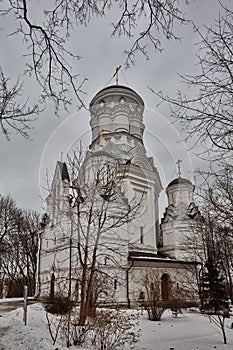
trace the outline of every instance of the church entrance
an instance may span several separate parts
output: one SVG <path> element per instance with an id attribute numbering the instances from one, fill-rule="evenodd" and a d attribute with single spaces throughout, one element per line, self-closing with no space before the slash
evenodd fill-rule
<path id="1" fill-rule="evenodd" d="M 161 294 L 163 301 L 168 301 L 169 299 L 169 285 L 170 279 L 169 275 L 165 273 L 165 274 L 162 275 L 161 280 Z"/>

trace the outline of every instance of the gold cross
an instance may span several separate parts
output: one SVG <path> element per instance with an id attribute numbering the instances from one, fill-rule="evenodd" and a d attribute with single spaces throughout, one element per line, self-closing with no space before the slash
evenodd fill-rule
<path id="1" fill-rule="evenodd" d="M 118 81 L 119 81 L 118 77 L 118 73 L 121 67 L 121 65 L 118 67 L 117 67 L 115 72 L 113 76 L 114 78 L 116 75 L 116 85 L 118 85 Z"/>
<path id="2" fill-rule="evenodd" d="M 178 159 L 179 160 L 175 163 L 178 165 L 178 177 L 181 177 L 181 168 L 180 163 L 181 165 L 182 160 Z"/>

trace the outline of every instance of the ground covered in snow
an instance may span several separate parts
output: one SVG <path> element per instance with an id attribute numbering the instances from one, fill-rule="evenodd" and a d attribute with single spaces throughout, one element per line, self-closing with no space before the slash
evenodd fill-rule
<path id="1" fill-rule="evenodd" d="M 154 322 L 147 320 L 146 315 L 139 312 L 140 327 L 142 330 L 142 334 L 140 340 L 135 348 L 137 350 L 170 350 L 171 347 L 175 350 L 210 350 L 214 349 L 221 350 L 233 350 L 233 329 L 231 329 L 232 318 L 226 320 L 226 329 L 228 341 L 227 345 L 223 344 L 222 336 L 220 330 L 204 316 L 197 313 L 192 313 L 186 312 L 176 318 L 169 312 L 166 312 L 160 322 Z M 3 314 L 0 318 L 0 350 L 63 350 L 67 348 L 59 342 L 53 345 L 48 330 L 46 318 L 42 304 L 33 304 L 28 307 L 27 327 L 23 322 L 23 310 L 22 308 Z M 78 348 L 70 347 L 72 350 Z"/>

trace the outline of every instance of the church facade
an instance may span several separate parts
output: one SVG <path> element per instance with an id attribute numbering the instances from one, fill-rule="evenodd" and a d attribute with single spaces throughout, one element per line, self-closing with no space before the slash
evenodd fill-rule
<path id="1" fill-rule="evenodd" d="M 194 185 L 188 180 L 179 176 L 171 181 L 166 189 L 168 204 L 160 223 L 158 198 L 163 188 L 159 174 L 152 158 L 148 157 L 143 141 L 144 126 L 143 121 L 144 102 L 136 92 L 128 87 L 115 85 L 103 89 L 96 94 L 90 103 L 90 125 L 92 133 L 92 141 L 75 179 L 67 163 L 58 161 L 51 186 L 50 194 L 47 198 L 47 210 L 46 219 L 40 234 L 39 265 L 38 269 L 37 294 L 48 294 L 51 287 L 51 280 L 56 291 L 69 290 L 74 299 L 79 300 L 79 289 L 80 269 L 87 240 L 91 256 L 95 248 L 96 269 L 102 270 L 108 291 L 103 298 L 110 302 L 118 302 L 130 304 L 137 301 L 141 294 L 143 277 L 147 271 L 156 271 L 160 278 L 162 299 L 166 300 L 171 297 L 168 293 L 179 294 L 188 289 L 197 265 L 193 260 L 186 239 L 191 233 L 191 223 L 197 213 L 197 208 L 193 200 Z"/>

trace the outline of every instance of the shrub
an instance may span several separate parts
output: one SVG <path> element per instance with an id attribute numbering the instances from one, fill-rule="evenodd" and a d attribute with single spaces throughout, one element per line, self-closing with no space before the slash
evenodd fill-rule
<path id="1" fill-rule="evenodd" d="M 64 341 L 67 347 L 73 346 L 85 346 L 92 349 L 101 350 L 133 349 L 139 339 L 141 331 L 138 326 L 137 316 L 135 314 L 122 311 L 102 309 L 104 310 L 97 310 L 96 315 L 92 318 L 87 318 L 85 325 L 81 327 L 78 323 L 78 317 L 72 313 L 68 313 L 67 315 L 60 315 L 60 318 L 56 320 L 56 324 L 47 316 L 48 326 L 50 334 L 53 340 L 54 345 L 58 337 Z"/>
<path id="2" fill-rule="evenodd" d="M 143 300 L 142 304 L 147 312 L 149 320 L 155 321 L 159 321 L 162 315 L 168 307 L 167 306 L 166 302 L 163 301 L 161 295 L 160 285 L 161 283 L 161 279 L 157 270 L 147 270 L 142 280 L 145 293 L 144 298 L 144 302 Z"/>
<path id="3" fill-rule="evenodd" d="M 63 315 L 69 313 L 74 305 L 74 302 L 68 299 L 61 294 L 59 293 L 57 293 L 54 297 L 53 303 L 48 296 L 44 301 L 45 309 L 48 313 L 57 314 Z"/>
<path id="4" fill-rule="evenodd" d="M 175 299 L 175 298 L 167 302 L 167 307 L 171 309 L 172 312 L 177 313 L 181 313 L 181 309 L 184 309 L 196 307 L 198 306 L 197 302 L 193 301 L 189 301 L 182 299 Z"/>
<path id="5" fill-rule="evenodd" d="M 111 350 L 122 349 L 125 347 L 132 349 L 139 339 L 140 335 L 140 330 L 137 323 L 135 315 L 127 313 L 122 311 L 112 310 L 101 310 L 97 312 L 97 313 L 95 318 L 91 321 L 91 343 L 96 349 L 101 350 Z"/>
<path id="6" fill-rule="evenodd" d="M 154 300 L 148 300 L 144 302 L 144 307 L 148 314 L 148 319 L 154 321 L 158 321 L 160 320 L 162 315 L 166 310 L 168 308 L 166 303 L 165 303 L 161 300 L 156 300 L 152 299 Z"/>

